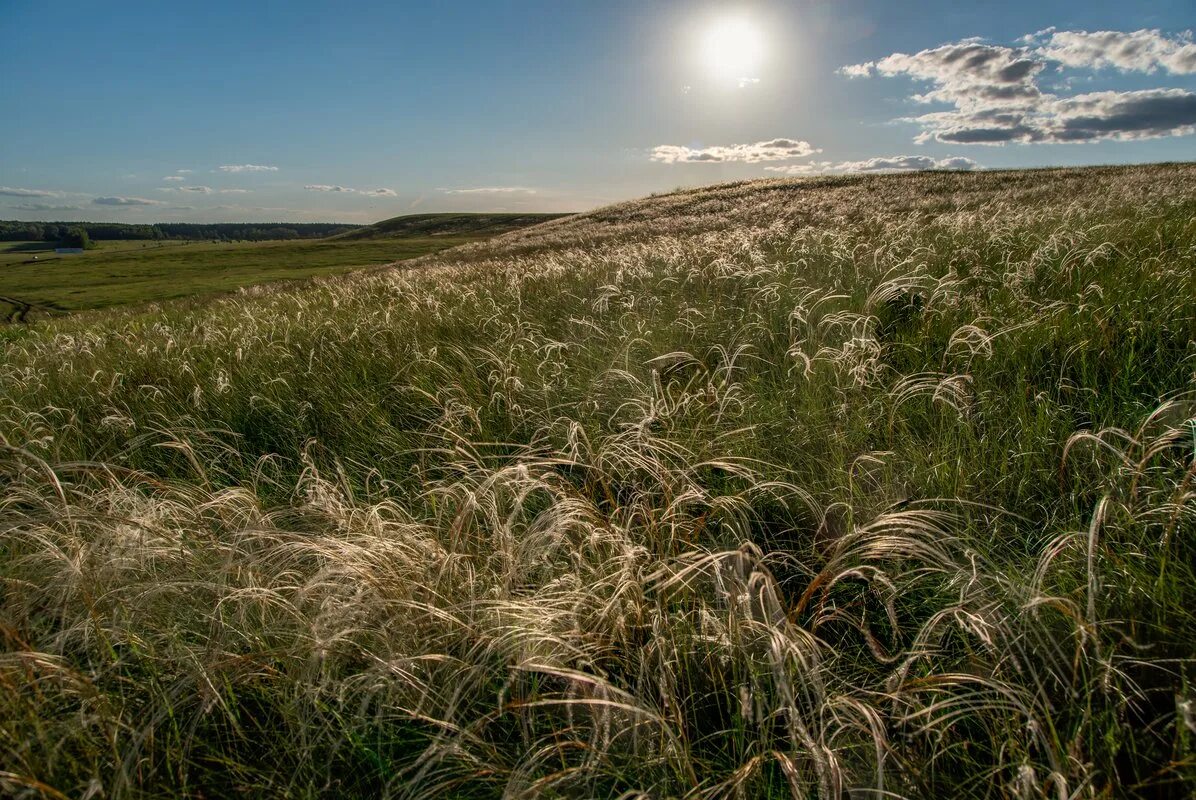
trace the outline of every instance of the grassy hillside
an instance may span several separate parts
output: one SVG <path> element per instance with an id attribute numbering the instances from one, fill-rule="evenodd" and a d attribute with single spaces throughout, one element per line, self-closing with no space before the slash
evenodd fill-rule
<path id="1" fill-rule="evenodd" d="M 760 181 L 682 192 L 605 209 L 424 259 L 425 268 L 351 274 L 303 287 L 263 287 L 203 304 L 109 311 L 0 331 L 0 788 L 29 796 L 494 797 L 1180 797 L 1196 791 L 1196 568 L 1196 165 Z"/>
<path id="2" fill-rule="evenodd" d="M 525 213 L 433 213 L 399 216 L 337 235 L 336 239 L 372 239 L 404 236 L 492 236 L 517 230 L 567 216 L 563 214 Z"/>
<path id="3" fill-rule="evenodd" d="M 81 310 L 209 295 L 267 282 L 331 275 L 420 256 L 510 230 L 510 226 L 493 225 L 489 216 L 461 215 L 461 224 L 394 229 L 382 236 L 246 243 L 109 241 L 100 242 L 96 250 L 79 255 L 55 256 L 53 243 L 0 243 L 0 315 L 9 314 L 27 303 L 44 312 Z"/>

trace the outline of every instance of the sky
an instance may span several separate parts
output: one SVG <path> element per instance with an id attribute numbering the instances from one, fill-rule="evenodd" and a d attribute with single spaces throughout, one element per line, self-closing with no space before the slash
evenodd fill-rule
<path id="1" fill-rule="evenodd" d="M 0 0 L 0 219 L 108 221 L 368 221 L 426 211 L 580 211 L 658 191 L 739 179 L 878 170 L 1104 164 L 1196 159 L 1196 0 L 936 2 L 877 0 L 761 0 L 749 2 L 685 2 L 678 0 L 504 0 L 500 2 L 124 1 Z"/>

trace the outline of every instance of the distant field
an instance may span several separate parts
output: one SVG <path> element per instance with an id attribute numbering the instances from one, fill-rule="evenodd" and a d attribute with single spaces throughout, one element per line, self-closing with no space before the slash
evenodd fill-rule
<path id="1" fill-rule="evenodd" d="M 0 242 L 0 267 L 28 263 L 35 259 L 39 262 L 78 258 L 77 256 L 59 255 L 55 252 L 57 246 L 54 242 L 36 241 L 18 241 L 16 242 Z M 114 252 L 135 251 L 192 245 L 197 242 L 178 241 L 124 240 L 93 241 L 94 248 L 83 255 L 93 256 L 100 253 L 109 254 Z"/>
<path id="2" fill-rule="evenodd" d="M 261 283 L 341 273 L 360 268 L 413 258 L 538 222 L 554 215 L 417 215 L 410 224 L 388 219 L 385 230 L 362 229 L 375 238 L 358 237 L 247 243 L 123 241 L 100 241 L 95 249 L 78 255 L 57 255 L 51 242 L 0 242 L 0 317 L 8 316 L 27 303 L 39 313 L 74 311 L 214 294 Z"/>

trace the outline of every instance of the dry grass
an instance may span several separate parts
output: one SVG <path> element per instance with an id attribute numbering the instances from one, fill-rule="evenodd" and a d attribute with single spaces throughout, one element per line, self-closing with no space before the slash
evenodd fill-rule
<path id="1" fill-rule="evenodd" d="M 0 331 L 0 786 L 15 796 L 674 797 L 1176 797 L 1196 787 L 1193 696 L 1196 518 L 1196 167 L 1160 167 L 753 182 L 648 198 L 436 256 L 423 268 L 319 281 L 308 289 L 257 289 L 205 305 L 110 313 Z"/>

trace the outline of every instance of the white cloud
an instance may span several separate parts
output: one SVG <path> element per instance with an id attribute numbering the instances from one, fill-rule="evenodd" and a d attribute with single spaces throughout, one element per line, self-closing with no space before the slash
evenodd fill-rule
<path id="1" fill-rule="evenodd" d="M 160 205 L 158 201 L 135 197 L 110 196 L 106 197 L 97 197 L 93 199 L 92 203 L 97 205 L 116 206 L 139 206 Z"/>
<path id="2" fill-rule="evenodd" d="M 391 189 L 387 188 L 377 188 L 379 189 L 367 190 L 361 190 L 360 193 L 364 195 L 379 197 L 397 197 L 398 193 Z"/>
<path id="3" fill-rule="evenodd" d="M 979 163 L 970 158 L 958 156 L 939 159 L 934 169 L 945 170 L 967 171 L 984 169 Z"/>
<path id="4" fill-rule="evenodd" d="M 905 119 L 924 128 L 914 141 L 975 145 L 1001 145 L 1009 143 L 1062 143 L 1140 139 L 1196 133 L 1196 94 L 1178 88 L 1099 92 L 1063 97 L 1043 91 L 1036 81 L 1051 61 L 1068 66 L 1094 68 L 1108 66 L 1149 72 L 1160 67 L 1175 72 L 1196 71 L 1196 49 L 1188 33 L 1169 38 L 1157 31 L 1085 33 L 1047 31 L 1022 38 L 1029 45 L 1042 41 L 1042 47 L 1009 47 L 968 40 L 910 54 L 896 53 L 877 61 L 843 67 L 840 72 L 851 77 L 903 75 L 932 84 L 928 92 L 910 97 L 918 103 L 946 103 L 954 110 L 936 111 Z"/>
<path id="5" fill-rule="evenodd" d="M 259 172 L 277 172 L 279 167 L 271 166 L 248 164 L 242 165 L 223 165 L 218 168 L 221 172 L 232 173 Z"/>
<path id="6" fill-rule="evenodd" d="M 56 197 L 61 195 L 61 192 L 14 187 L 0 186 L 0 195 L 19 197 Z"/>
<path id="7" fill-rule="evenodd" d="M 850 78 L 863 78 L 871 76 L 874 71 L 875 65 L 874 61 L 861 64 L 847 65 L 837 70 L 837 73 L 842 74 Z"/>
<path id="8" fill-rule="evenodd" d="M 769 166 L 762 168 L 766 171 L 792 176 L 811 175 L 819 174 L 828 172 L 834 170 L 834 163 L 829 161 L 822 161 L 805 164 L 774 166 Z"/>
<path id="9" fill-rule="evenodd" d="M 732 162 L 755 163 L 767 161 L 778 161 L 804 157 L 821 151 L 805 141 L 783 138 L 748 144 L 739 144 L 698 148 L 674 145 L 661 145 L 653 148 L 651 160 L 670 164 L 679 163 L 721 163 Z"/>
<path id="10" fill-rule="evenodd" d="M 941 159 L 925 156 L 906 156 L 878 157 L 860 161 L 846 161 L 836 165 L 836 169 L 845 172 L 948 170 L 974 170 L 979 168 L 979 164 L 972 159 L 964 157 L 950 157 Z"/>
<path id="11" fill-rule="evenodd" d="M 352 188 L 336 185 L 312 184 L 314 185 L 305 185 L 304 189 L 311 191 L 347 193 L 354 193 L 357 191 Z"/>
<path id="12" fill-rule="evenodd" d="M 536 194 L 537 190 L 532 188 L 515 186 L 509 187 L 484 187 L 452 189 L 442 189 L 443 193 L 454 195 L 493 194 Z"/>
<path id="13" fill-rule="evenodd" d="M 1154 89 L 1126 92 L 1107 91 L 1079 95 L 1054 101 L 1051 105 L 1053 126 L 1049 131 L 1053 141 L 1093 141 L 1101 139 L 1138 139 L 1191 134 L 1196 132 L 1196 95 L 1180 89 Z"/>
<path id="14" fill-rule="evenodd" d="M 240 188 L 230 188 L 226 189 L 220 189 L 219 192 L 221 194 L 244 194 L 251 193 L 252 190 Z"/>
<path id="15" fill-rule="evenodd" d="M 936 85 L 931 92 L 913 97 L 920 102 L 949 102 L 965 107 L 978 107 L 992 104 L 1021 105 L 1034 102 L 1042 94 L 1035 83 L 1035 76 L 1045 67 L 1044 63 L 1031 57 L 1027 49 L 985 44 L 972 40 L 924 50 L 914 54 L 895 53 L 877 61 L 843 67 L 840 72 L 851 77 L 863 77 L 876 74 L 886 77 L 904 75 Z"/>
<path id="16" fill-rule="evenodd" d="M 213 190 L 207 186 L 198 185 L 196 186 L 181 186 L 176 188 L 176 191 L 183 192 L 206 194 L 211 194 Z"/>
<path id="17" fill-rule="evenodd" d="M 944 170 L 974 170 L 982 168 L 977 162 L 967 157 L 955 156 L 938 159 L 927 156 L 904 156 L 878 157 L 856 161 L 845 161 L 837 163 L 827 161 L 801 165 L 767 166 L 764 170 L 789 175 L 807 175 L 828 173 L 859 172 Z"/>
<path id="18" fill-rule="evenodd" d="M 1152 73 L 1159 69 L 1176 74 L 1196 74 L 1196 46 L 1190 30 L 1171 37 L 1157 29 L 1128 32 L 1110 31 L 1059 31 L 1047 29 L 1024 39 L 1029 43 L 1039 45 L 1035 52 L 1044 58 L 1058 62 L 1067 67 L 1097 69 L 1105 68 Z"/>
<path id="19" fill-rule="evenodd" d="M 186 180 L 185 177 L 178 175 L 170 175 L 162 178 L 163 181 L 172 182 L 181 182 Z"/>
<path id="20" fill-rule="evenodd" d="M 1107 140 L 1131 140 L 1188 135 L 1196 132 L 1196 94 L 1180 89 L 1152 89 L 1126 92 L 1111 91 L 1097 92 L 1061 98 L 1047 95 L 1033 108 L 1009 110 L 999 108 L 931 113 L 914 119 L 926 128 L 917 138 L 920 143 L 933 139 L 945 143 L 997 145 L 1008 143 L 1074 143 Z"/>
<path id="21" fill-rule="evenodd" d="M 177 169 L 176 173 L 181 175 L 190 174 L 194 171 L 190 169 Z"/>

